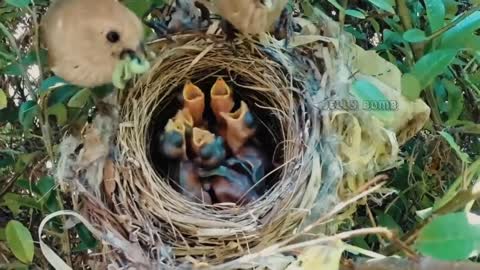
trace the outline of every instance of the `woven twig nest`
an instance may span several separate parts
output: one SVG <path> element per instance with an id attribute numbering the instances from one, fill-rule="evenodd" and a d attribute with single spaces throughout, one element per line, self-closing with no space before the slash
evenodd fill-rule
<path id="1" fill-rule="evenodd" d="M 57 180 L 74 184 L 74 207 L 87 217 L 92 232 L 107 243 L 103 258 L 95 261 L 95 267 L 104 269 L 108 264 L 115 269 L 133 267 L 140 269 L 190 269 L 194 267 L 209 266 L 215 269 L 224 269 L 266 265 L 257 260 L 287 244 L 317 237 L 319 233 L 333 233 L 336 227 L 308 226 L 313 223 L 322 224 L 345 207 L 362 197 L 356 193 L 367 189 L 366 182 L 378 172 L 398 164 L 398 135 L 403 142 L 420 129 L 428 112 L 422 104 L 412 105 L 395 92 L 387 95 L 398 101 L 403 111 L 409 115 L 394 123 L 379 120 L 365 111 L 322 110 L 322 103 L 329 100 L 347 99 L 353 78 L 341 50 L 350 51 L 350 47 L 338 48 L 343 43 L 321 36 L 307 36 L 304 40 L 296 39 L 296 49 L 285 50 L 282 43 L 268 39 L 261 43 L 245 40 L 232 44 L 219 37 L 202 34 L 175 36 L 176 42 L 162 41 L 153 42 L 150 47 L 158 56 L 153 63 L 150 71 L 120 96 L 119 107 L 116 101 L 106 113 L 97 115 L 91 126 L 91 132 L 82 139 L 67 135 L 62 144 L 62 154 L 57 171 Z M 223 77 L 232 87 L 239 98 L 247 103 L 259 122 L 262 136 L 258 138 L 268 148 L 277 166 L 269 175 L 270 188 L 261 198 L 246 205 L 224 204 L 208 205 L 191 202 L 180 194 L 159 162 L 152 153 L 154 135 L 178 109 L 175 105 L 180 90 L 187 81 L 191 81 L 207 91 L 218 76 Z M 81 143 L 84 147 L 77 156 L 73 155 Z M 391 91 L 386 87 L 381 86 L 380 91 Z M 409 125 L 418 118 L 417 125 Z M 355 200 L 349 200 L 355 194 Z"/>
<path id="2" fill-rule="evenodd" d="M 302 77 L 293 78 L 286 73 L 286 67 L 275 61 L 258 45 L 247 42 L 231 45 L 215 38 L 200 38 L 193 38 L 179 46 L 162 48 L 157 54 L 161 56 L 155 63 L 150 74 L 129 90 L 121 109 L 121 117 L 124 122 L 118 139 L 120 148 L 128 158 L 135 160 L 141 166 L 130 171 L 132 177 L 120 177 L 119 188 L 126 187 L 122 192 L 117 192 L 116 201 L 121 202 L 118 211 L 129 216 L 140 228 L 136 235 L 144 247 L 155 248 L 160 240 L 163 245 L 172 247 L 176 257 L 193 256 L 199 261 L 204 260 L 211 264 L 217 264 L 266 247 L 290 234 L 304 217 L 316 193 L 307 191 L 311 168 L 311 155 L 316 149 L 311 147 L 312 136 L 318 138 L 320 123 L 310 118 L 315 117 L 314 108 L 303 98 Z M 204 83 L 210 86 L 217 76 L 224 76 L 236 93 L 253 111 L 264 131 L 258 139 L 272 148 L 274 159 L 279 165 L 272 173 L 275 184 L 261 199 L 244 206 L 225 204 L 212 206 L 190 202 L 173 188 L 168 179 L 154 167 L 150 149 L 153 130 L 162 126 L 176 112 L 168 108 L 175 102 L 180 89 L 189 80 L 200 86 Z"/>

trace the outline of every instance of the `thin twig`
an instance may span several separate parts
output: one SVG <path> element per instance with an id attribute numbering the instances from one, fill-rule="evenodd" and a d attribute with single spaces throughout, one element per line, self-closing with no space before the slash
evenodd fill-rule
<path id="1" fill-rule="evenodd" d="M 39 74 L 38 81 L 40 86 L 43 80 L 43 68 L 40 56 L 40 44 L 39 27 L 37 13 L 35 2 L 32 0 L 33 7 L 31 8 L 27 7 L 29 11 L 32 15 L 32 18 L 34 26 L 34 44 L 36 53 L 37 63 L 39 70 Z"/>

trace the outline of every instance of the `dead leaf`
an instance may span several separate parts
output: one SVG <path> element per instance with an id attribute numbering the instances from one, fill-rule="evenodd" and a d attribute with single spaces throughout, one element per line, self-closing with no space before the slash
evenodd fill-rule
<path id="1" fill-rule="evenodd" d="M 257 269 L 274 270 L 281 270 L 286 269 L 286 267 L 290 264 L 296 260 L 293 256 L 287 256 L 279 254 L 275 254 L 267 257 L 262 257 L 256 260 L 254 263 L 258 265 Z"/>
<path id="2" fill-rule="evenodd" d="M 99 131 L 90 126 L 86 128 L 85 134 L 83 140 L 83 147 L 80 152 L 79 159 L 79 163 L 80 167 L 85 167 L 97 160 L 103 157 L 106 157 L 108 153 L 108 145 L 103 142 Z"/>
<path id="3" fill-rule="evenodd" d="M 395 65 L 384 59 L 373 50 L 365 50 L 358 45 L 352 44 L 352 55 L 353 59 L 352 64 L 355 69 L 360 73 L 374 77 L 398 91 L 401 91 L 401 72 Z"/>
<path id="4" fill-rule="evenodd" d="M 104 166 L 103 175 L 103 184 L 105 192 L 105 196 L 106 196 L 108 202 L 111 202 L 113 192 L 114 192 L 116 187 L 115 176 L 116 172 L 114 164 L 112 160 L 111 159 L 107 159 Z"/>
<path id="5" fill-rule="evenodd" d="M 312 22 L 311 21 L 304 18 L 299 17 L 295 17 L 294 20 L 295 23 L 299 24 L 302 30 L 301 33 L 303 35 L 320 35 L 320 28 L 318 27 Z"/>
<path id="6" fill-rule="evenodd" d="M 290 265 L 286 270 L 315 270 L 319 269 L 326 270 L 339 270 L 341 255 L 344 250 L 340 241 L 334 245 L 330 246 L 325 246 L 321 245 L 309 247 L 303 250 L 301 254 L 298 257 L 298 261 Z"/>

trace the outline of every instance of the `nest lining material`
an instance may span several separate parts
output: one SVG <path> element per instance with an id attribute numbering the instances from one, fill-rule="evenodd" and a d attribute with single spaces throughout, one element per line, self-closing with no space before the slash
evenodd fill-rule
<path id="1" fill-rule="evenodd" d="M 329 38 L 318 36 L 317 42 L 310 36 L 296 52 L 286 51 L 275 41 L 261 45 L 246 40 L 232 46 L 213 36 L 197 35 L 177 36 L 175 45 L 164 41 L 154 42 L 151 46 L 158 56 L 151 69 L 120 99 L 120 113 L 113 109 L 110 116 L 97 116 L 92 124 L 97 130 L 97 134 L 107 134 L 98 140 L 106 147 L 87 146 L 85 139 L 72 139 L 71 134 L 65 138 L 57 172 L 57 181 L 73 183 L 77 192 L 72 192 L 75 209 L 79 209 L 100 232 L 94 235 L 108 242 L 103 260 L 95 262 L 98 267 L 105 268 L 107 264 L 120 269 L 133 265 L 138 269 L 190 269 L 188 265 L 217 265 L 216 269 L 222 269 L 222 263 L 266 249 L 323 217 L 333 205 L 361 188 L 376 173 L 395 164 L 398 157 L 398 135 L 404 141 L 421 127 L 426 109 L 410 110 L 413 106 L 394 91 L 393 98 L 402 102 L 406 112 L 412 111 L 404 121 L 419 119 L 418 125 L 402 133 L 405 123 L 385 124 L 363 111 L 319 111 L 319 105 L 327 99 L 345 99 L 352 80 L 344 59 L 349 57 L 338 53 L 351 51 L 351 48 L 338 48 L 343 44 L 352 42 L 339 41 L 334 48 L 318 42 Z M 254 110 L 261 109 L 277 122 L 277 127 L 269 130 L 277 144 L 277 184 L 258 201 L 242 207 L 225 204 L 212 206 L 196 204 L 184 199 L 153 166 L 150 154 L 152 122 L 172 116 L 161 114 L 177 96 L 176 89 L 188 80 L 199 84 L 217 76 L 224 76 Z M 109 139 L 118 117 L 121 121 L 116 136 L 117 146 L 112 148 Z M 83 142 L 86 146 L 74 160 L 70 160 L 74 149 Z M 111 149 L 98 154 L 92 149 Z"/>

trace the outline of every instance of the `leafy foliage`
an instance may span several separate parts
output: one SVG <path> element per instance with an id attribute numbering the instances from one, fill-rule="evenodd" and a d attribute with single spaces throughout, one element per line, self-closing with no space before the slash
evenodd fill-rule
<path id="1" fill-rule="evenodd" d="M 478 252 L 480 245 L 480 228 L 478 223 L 480 217 L 476 215 L 463 212 L 453 213 L 435 218 L 426 227 L 421 230 L 416 242 L 416 246 L 423 254 L 434 257 L 441 258 L 447 260 L 460 260 L 469 258 L 474 252 Z"/>
<path id="2" fill-rule="evenodd" d="M 33 240 L 29 230 L 21 223 L 15 220 L 11 220 L 7 225 L 5 230 L 6 240 L 9 247 L 12 252 L 18 259 L 24 263 L 29 264 L 33 261 L 34 249 Z"/>

